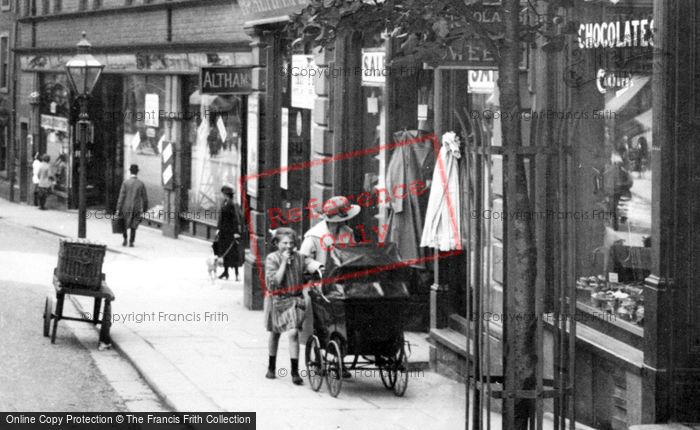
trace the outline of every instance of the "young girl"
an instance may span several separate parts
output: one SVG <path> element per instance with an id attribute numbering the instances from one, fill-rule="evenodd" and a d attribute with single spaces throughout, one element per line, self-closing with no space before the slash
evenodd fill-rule
<path id="1" fill-rule="evenodd" d="M 299 343 L 298 332 L 304 322 L 305 304 L 302 292 L 303 276 L 304 271 L 313 272 L 318 270 L 323 266 L 318 262 L 295 251 L 297 237 L 295 231 L 289 228 L 280 227 L 274 232 L 272 243 L 278 250 L 267 255 L 265 266 L 265 271 L 267 292 L 264 305 L 266 329 L 270 332 L 269 343 L 269 363 L 266 378 L 275 379 L 276 358 L 280 334 L 284 332 L 288 332 L 291 363 L 291 373 L 293 384 L 302 385 L 303 381 L 298 372 Z"/>

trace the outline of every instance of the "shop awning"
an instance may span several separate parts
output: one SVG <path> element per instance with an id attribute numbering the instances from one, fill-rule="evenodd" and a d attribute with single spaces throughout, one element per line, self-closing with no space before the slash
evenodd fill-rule
<path id="1" fill-rule="evenodd" d="M 618 96 L 611 99 L 606 103 L 605 110 L 607 111 L 616 113 L 622 111 L 628 104 L 650 81 L 650 77 L 647 76 L 643 77 L 637 76 L 632 78 L 632 84 L 628 89 Z"/>
<path id="2" fill-rule="evenodd" d="M 638 123 L 644 131 L 646 131 L 651 130 L 652 126 L 652 109 L 650 109 L 645 112 L 639 115 L 634 118 L 634 121 Z"/>

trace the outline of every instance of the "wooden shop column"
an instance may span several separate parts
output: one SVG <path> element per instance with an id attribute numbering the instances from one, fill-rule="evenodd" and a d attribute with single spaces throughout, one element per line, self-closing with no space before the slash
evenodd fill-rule
<path id="1" fill-rule="evenodd" d="M 250 310 L 261 310 L 263 306 L 263 288 L 264 275 L 262 270 L 268 250 L 266 236 L 270 227 L 266 214 L 267 209 L 280 203 L 279 175 L 265 175 L 266 171 L 279 167 L 281 102 L 280 98 L 283 75 L 279 72 L 282 68 L 280 50 L 280 28 L 256 26 L 245 29 L 247 33 L 252 39 L 252 91 L 248 99 L 248 131 L 247 135 L 248 155 L 247 179 L 242 180 L 242 192 L 248 195 L 243 207 L 249 211 L 246 217 L 251 236 L 250 250 L 246 251 L 244 270 L 244 305 Z"/>
<path id="2" fill-rule="evenodd" d="M 695 83 L 700 61 L 696 53 L 699 47 L 700 27 L 700 3 L 689 0 L 673 2 L 655 0 L 654 8 L 653 143 L 651 153 L 652 170 L 654 174 L 652 185 L 652 237 L 653 267 L 652 274 L 646 281 L 644 293 L 645 307 L 644 365 L 642 423 L 681 422 L 700 422 L 700 409 L 697 402 L 700 397 L 700 305 L 700 228 L 700 190 L 700 145 L 698 141 L 700 118 L 700 91 Z"/>

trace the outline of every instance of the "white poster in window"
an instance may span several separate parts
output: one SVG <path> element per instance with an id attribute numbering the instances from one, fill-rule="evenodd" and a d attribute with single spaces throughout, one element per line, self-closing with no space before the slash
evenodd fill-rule
<path id="1" fill-rule="evenodd" d="M 388 70 L 385 66 L 385 53 L 383 48 L 362 49 L 362 74 L 361 81 L 362 85 L 379 86 L 383 85 L 385 82 L 385 78 L 388 73 Z"/>
<path id="2" fill-rule="evenodd" d="M 428 118 L 428 105 L 426 104 L 419 104 L 418 106 L 417 119 L 420 120 L 427 120 Z"/>
<path id="3" fill-rule="evenodd" d="M 470 70 L 468 73 L 468 92 L 476 94 L 489 94 L 493 92 L 496 86 L 497 74 L 497 70 Z"/>
<path id="4" fill-rule="evenodd" d="M 370 114 L 377 114 L 379 110 L 378 107 L 378 99 L 373 93 L 372 96 L 367 99 L 367 112 Z"/>
<path id="5" fill-rule="evenodd" d="M 288 173 L 285 169 L 288 167 L 289 133 L 289 112 L 288 108 L 282 108 L 281 117 L 281 139 L 280 152 L 281 150 L 280 159 L 280 187 L 285 190 L 288 189 Z"/>
<path id="6" fill-rule="evenodd" d="M 313 76 L 317 72 L 315 64 L 313 60 L 313 56 L 307 55 L 293 55 L 292 60 L 290 73 L 291 83 L 291 106 L 296 108 L 313 109 L 314 105 L 315 87 L 315 80 Z"/>
<path id="7" fill-rule="evenodd" d="M 258 185 L 258 178 L 253 176 L 257 174 L 258 166 L 258 149 L 259 143 L 258 126 L 259 104 L 258 94 L 251 94 L 248 98 L 247 129 L 247 172 L 246 189 L 248 194 L 253 197 L 257 197 Z"/>
<path id="8" fill-rule="evenodd" d="M 216 123 L 220 138 L 221 138 L 222 142 L 225 142 L 228 136 L 225 125 L 223 119 L 221 115 L 219 115 Z"/>
<path id="9" fill-rule="evenodd" d="M 144 118 L 145 126 L 150 127 L 159 128 L 159 98 L 158 94 L 145 94 Z"/>

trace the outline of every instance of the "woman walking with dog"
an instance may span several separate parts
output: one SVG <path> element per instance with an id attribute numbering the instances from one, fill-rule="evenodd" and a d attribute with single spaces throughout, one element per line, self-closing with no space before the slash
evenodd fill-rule
<path id="1" fill-rule="evenodd" d="M 266 293 L 264 304 L 264 318 L 266 329 L 270 332 L 269 343 L 269 362 L 266 377 L 273 380 L 276 376 L 276 359 L 279 340 L 281 333 L 288 332 L 292 382 L 296 385 L 303 385 L 303 381 L 298 372 L 299 342 L 299 331 L 303 325 L 306 307 L 302 289 L 304 271 L 312 273 L 322 268 L 322 264 L 297 252 L 297 236 L 294 230 L 282 226 L 274 232 L 272 243 L 278 250 L 267 255 L 265 265 Z"/>
<path id="2" fill-rule="evenodd" d="M 243 263 L 244 251 L 242 247 L 243 223 L 242 214 L 239 206 L 234 201 L 234 190 L 233 186 L 229 184 L 225 184 L 221 189 L 224 199 L 219 215 L 217 228 L 216 255 L 223 260 L 224 271 L 219 277 L 219 279 L 229 279 L 229 268 L 233 266 L 235 274 L 235 280 L 239 282 L 239 268 Z"/>

